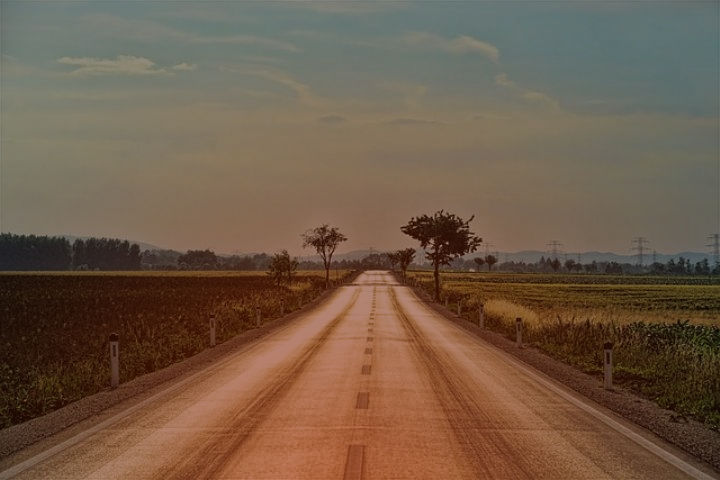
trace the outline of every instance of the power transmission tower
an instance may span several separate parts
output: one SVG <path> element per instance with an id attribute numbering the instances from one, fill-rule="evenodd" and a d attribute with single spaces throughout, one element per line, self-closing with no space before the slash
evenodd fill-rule
<path id="1" fill-rule="evenodd" d="M 633 244 L 637 245 L 633 247 L 632 250 L 637 251 L 638 265 L 643 266 L 644 254 L 645 250 L 645 246 L 649 241 L 644 237 L 637 237 L 633 239 Z"/>
<path id="2" fill-rule="evenodd" d="M 713 248 L 713 254 L 715 265 L 716 267 L 720 266 L 720 234 L 712 234 L 707 237 L 712 243 L 705 245 Z"/>
<path id="3" fill-rule="evenodd" d="M 558 247 L 560 247 L 564 245 L 556 240 L 553 240 L 553 241 L 545 245 L 551 247 L 552 257 L 553 255 L 553 260 L 557 260 L 558 254 L 560 252 Z"/>
<path id="4" fill-rule="evenodd" d="M 490 247 L 494 247 L 496 245 L 489 243 L 484 243 L 485 249 L 485 254 L 486 258 L 489 254 L 489 251 Z"/>

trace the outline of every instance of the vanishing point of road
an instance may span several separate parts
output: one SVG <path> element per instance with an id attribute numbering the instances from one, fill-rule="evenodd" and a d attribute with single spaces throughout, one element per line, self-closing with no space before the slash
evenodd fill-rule
<path id="1" fill-rule="evenodd" d="M 0 478 L 37 479 L 270 479 L 293 478 L 328 479 L 657 479 L 714 478 L 708 470 L 663 442 L 594 405 L 526 366 L 436 313 L 387 272 L 365 272 L 352 284 L 338 288 L 323 302 L 258 340 L 244 345 L 203 370 L 174 381 L 157 394 L 128 405 L 73 436 L 59 435 L 55 444 L 0 472 Z"/>

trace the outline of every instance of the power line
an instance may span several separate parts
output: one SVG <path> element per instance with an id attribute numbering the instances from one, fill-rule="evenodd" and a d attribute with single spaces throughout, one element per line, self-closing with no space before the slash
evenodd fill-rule
<path id="1" fill-rule="evenodd" d="M 713 253 L 714 261 L 716 266 L 720 266 L 720 234 L 712 234 L 707 237 L 712 243 L 705 245 L 709 247 L 713 247 Z"/>
<path id="2" fill-rule="evenodd" d="M 633 244 L 637 245 L 633 247 L 632 250 L 637 251 L 638 264 L 643 267 L 644 259 L 645 246 L 648 242 L 647 238 L 643 237 L 637 237 L 633 239 Z"/>
<path id="3" fill-rule="evenodd" d="M 553 240 L 553 241 L 545 245 L 552 247 L 551 250 L 553 257 L 554 260 L 556 260 L 559 252 L 560 252 L 558 247 L 560 247 L 564 245 L 556 240 Z"/>

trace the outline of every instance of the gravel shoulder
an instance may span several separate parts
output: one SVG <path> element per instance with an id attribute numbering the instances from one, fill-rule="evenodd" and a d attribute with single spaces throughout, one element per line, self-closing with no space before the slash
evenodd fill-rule
<path id="1" fill-rule="evenodd" d="M 480 329 L 475 325 L 459 318 L 440 305 L 430 301 L 425 293 L 416 289 L 417 294 L 427 301 L 434 310 L 498 348 L 506 352 L 590 400 L 654 434 L 714 468 L 716 474 L 720 477 L 720 433 L 709 429 L 702 424 L 659 407 L 654 403 L 622 388 L 609 391 L 602 388 L 601 378 L 591 376 L 552 358 L 532 347 L 518 349 L 513 342 L 498 334 Z M 267 324 L 260 328 L 239 335 L 231 340 L 164 369 L 135 379 L 114 389 L 109 389 L 83 399 L 42 417 L 0 431 L 0 470 L 23 460 L 44 440 L 63 431 L 70 431 L 82 424 L 95 423 L 110 410 L 122 408 L 127 403 L 136 402 L 165 387 L 168 382 L 180 380 L 219 360 L 250 342 L 257 340 L 292 320 L 325 299 L 333 290 L 329 290 L 319 298 L 302 309 Z"/>

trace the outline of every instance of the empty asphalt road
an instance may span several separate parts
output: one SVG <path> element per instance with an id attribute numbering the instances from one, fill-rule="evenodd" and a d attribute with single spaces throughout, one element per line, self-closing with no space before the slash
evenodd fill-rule
<path id="1" fill-rule="evenodd" d="M 171 382 L 163 391 L 119 410 L 74 436 L 60 435 L 52 446 L 0 472 L 0 478 L 41 479 L 232 479 L 249 478 L 382 479 L 420 478 L 441 479 L 664 479 L 711 478 L 689 460 L 680 458 L 672 448 L 583 400 L 433 312 L 407 288 L 397 284 L 387 272 L 366 272 L 351 285 L 338 288 L 326 301 L 259 340 L 245 345 L 197 374 Z"/>

